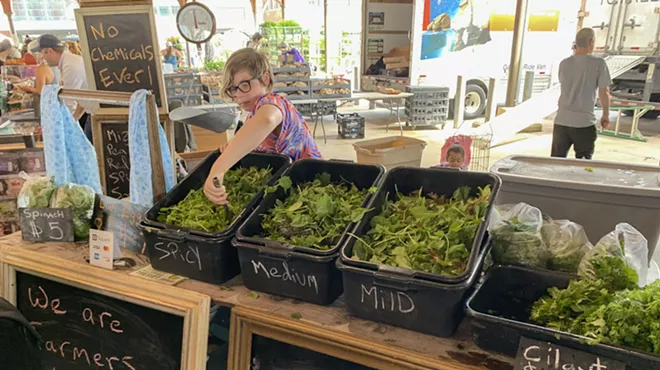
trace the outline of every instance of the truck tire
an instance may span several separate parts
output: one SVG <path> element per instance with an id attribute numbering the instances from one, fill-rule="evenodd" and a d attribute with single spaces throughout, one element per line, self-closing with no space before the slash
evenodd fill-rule
<path id="1" fill-rule="evenodd" d="M 480 117 L 484 112 L 486 107 L 487 99 L 486 93 L 482 87 L 475 84 L 466 85 L 464 119 L 474 119 Z"/>
<path id="2" fill-rule="evenodd" d="M 466 89 L 465 100 L 466 98 L 464 113 L 464 119 L 472 119 L 477 118 L 483 115 L 485 110 L 487 101 L 487 97 L 485 92 L 481 86 L 473 84 L 466 85 Z M 449 99 L 448 115 L 448 119 L 454 119 L 454 99 Z M 468 96 L 471 99 L 470 103 L 480 103 L 475 108 L 474 106 L 468 107 Z"/>
<path id="3" fill-rule="evenodd" d="M 641 118 L 648 119 L 657 119 L 660 115 L 660 110 L 650 110 L 650 111 L 644 114 Z M 651 94 L 650 102 L 660 102 L 660 94 L 655 93 L 657 94 Z M 633 111 L 631 110 L 626 110 L 621 113 L 626 116 L 631 116 L 633 115 Z"/>

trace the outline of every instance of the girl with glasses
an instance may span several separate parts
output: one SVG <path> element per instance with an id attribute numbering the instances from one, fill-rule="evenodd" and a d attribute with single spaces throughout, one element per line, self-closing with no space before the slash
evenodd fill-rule
<path id="1" fill-rule="evenodd" d="M 302 116 L 287 99 L 272 92 L 274 75 L 266 56 L 251 48 L 246 48 L 233 53 L 225 65 L 222 94 L 225 99 L 232 100 L 249 113 L 244 125 L 236 134 L 213 165 L 204 186 L 205 195 L 216 204 L 227 204 L 227 192 L 222 183 L 224 175 L 236 163 L 252 151 L 287 155 L 294 161 L 304 158 L 320 159 L 321 155 L 308 127 Z"/>

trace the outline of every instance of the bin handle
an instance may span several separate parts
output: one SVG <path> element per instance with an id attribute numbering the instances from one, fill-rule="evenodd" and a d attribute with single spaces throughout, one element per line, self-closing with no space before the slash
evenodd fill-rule
<path id="1" fill-rule="evenodd" d="M 158 237 L 171 241 L 178 242 L 184 242 L 186 235 L 187 237 L 187 233 L 179 231 L 173 230 L 159 230 L 158 233 Z"/>
<path id="2" fill-rule="evenodd" d="M 289 261 L 291 258 L 291 254 L 288 252 L 270 249 L 271 248 L 259 248 L 259 256 L 262 257 L 273 260 L 284 261 Z"/>
<path id="3" fill-rule="evenodd" d="M 350 160 L 340 159 L 332 158 L 334 159 L 329 159 L 330 162 L 334 162 L 349 163 L 354 163 L 354 161 Z"/>
<path id="4" fill-rule="evenodd" d="M 373 285 L 403 291 L 409 291 L 409 284 L 412 278 L 414 278 L 414 271 L 407 269 L 385 265 L 381 265 L 378 272 L 375 273 Z"/>

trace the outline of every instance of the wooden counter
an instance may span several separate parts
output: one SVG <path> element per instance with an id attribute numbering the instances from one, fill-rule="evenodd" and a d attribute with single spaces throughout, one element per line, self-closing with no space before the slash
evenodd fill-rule
<path id="1" fill-rule="evenodd" d="M 330 306 L 320 306 L 262 293 L 251 292 L 242 285 L 239 277 L 221 286 L 213 285 L 193 280 L 186 280 L 169 289 L 199 293 L 210 296 L 217 304 L 232 307 L 230 335 L 229 369 L 249 369 L 252 333 L 377 369 L 422 369 L 467 370 L 485 369 L 494 370 L 509 370 L 513 368 L 512 359 L 481 351 L 472 341 L 468 329 L 464 322 L 453 338 L 439 338 L 352 317 L 348 315 L 343 304 L 343 296 Z M 22 241 L 20 234 L 14 234 L 0 239 L 0 262 L 10 260 L 14 261 L 39 256 L 42 260 L 60 264 L 69 270 L 76 269 L 72 265 L 90 268 L 82 259 L 89 254 L 87 244 L 30 243 Z M 117 278 L 132 279 L 136 287 L 145 284 L 145 280 L 127 274 L 148 264 L 146 257 L 122 250 L 124 257 L 132 257 L 137 263 L 136 268 L 110 271 L 99 269 L 96 274 L 106 276 L 109 281 Z M 8 293 L 0 291 L 4 296 Z"/>

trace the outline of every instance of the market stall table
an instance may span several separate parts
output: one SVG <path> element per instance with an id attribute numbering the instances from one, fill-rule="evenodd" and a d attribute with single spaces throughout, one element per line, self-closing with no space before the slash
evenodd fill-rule
<path id="1" fill-rule="evenodd" d="M 466 370 L 488 369 L 493 370 L 509 370 L 513 368 L 512 359 L 484 352 L 472 343 L 466 325 L 461 326 L 453 338 L 439 338 L 352 317 L 347 314 L 342 298 L 329 306 L 320 306 L 271 295 L 251 292 L 244 287 L 239 276 L 221 286 L 214 285 L 192 280 L 186 280 L 173 287 L 166 288 L 180 290 L 183 296 L 189 292 L 210 296 L 215 303 L 232 308 L 231 319 L 228 369 L 248 369 L 250 361 L 253 335 L 258 335 L 378 369 L 421 369 Z M 6 266 L 20 262 L 23 258 L 33 260 L 38 256 L 47 266 L 60 265 L 62 269 L 70 271 L 76 268 L 89 268 L 83 258 L 89 255 L 88 243 L 67 244 L 61 243 L 29 243 L 22 240 L 19 232 L 0 239 L 0 271 L 6 271 Z M 95 274 L 110 281 L 117 279 L 131 282 L 132 286 L 137 287 L 150 282 L 128 274 L 149 264 L 145 256 L 122 250 L 123 256 L 132 258 L 137 264 L 134 268 L 111 271 L 97 268 Z M 0 287 L 6 287 L 1 296 L 11 296 L 5 281 Z M 48 278 L 48 271 L 43 271 L 44 278 Z M 7 273 L 0 275 L 7 280 Z"/>
<path id="2" fill-rule="evenodd" d="M 412 96 L 415 94 L 404 92 L 397 94 L 389 94 L 377 92 L 360 92 L 358 93 L 353 93 L 351 97 L 333 98 L 321 98 L 317 100 L 320 102 L 353 101 L 360 100 L 367 100 L 371 102 L 381 100 L 387 102 L 390 113 L 388 120 L 386 127 L 386 131 L 388 131 L 390 122 L 389 117 L 396 116 L 398 125 L 399 125 L 401 135 L 403 135 L 403 126 L 400 115 L 400 103 L 406 103 L 402 100 Z M 321 116 L 321 124 L 324 135 L 324 140 L 327 142 L 323 120 Z M 315 120 L 314 133 L 319 122 L 319 116 L 317 113 Z"/>

